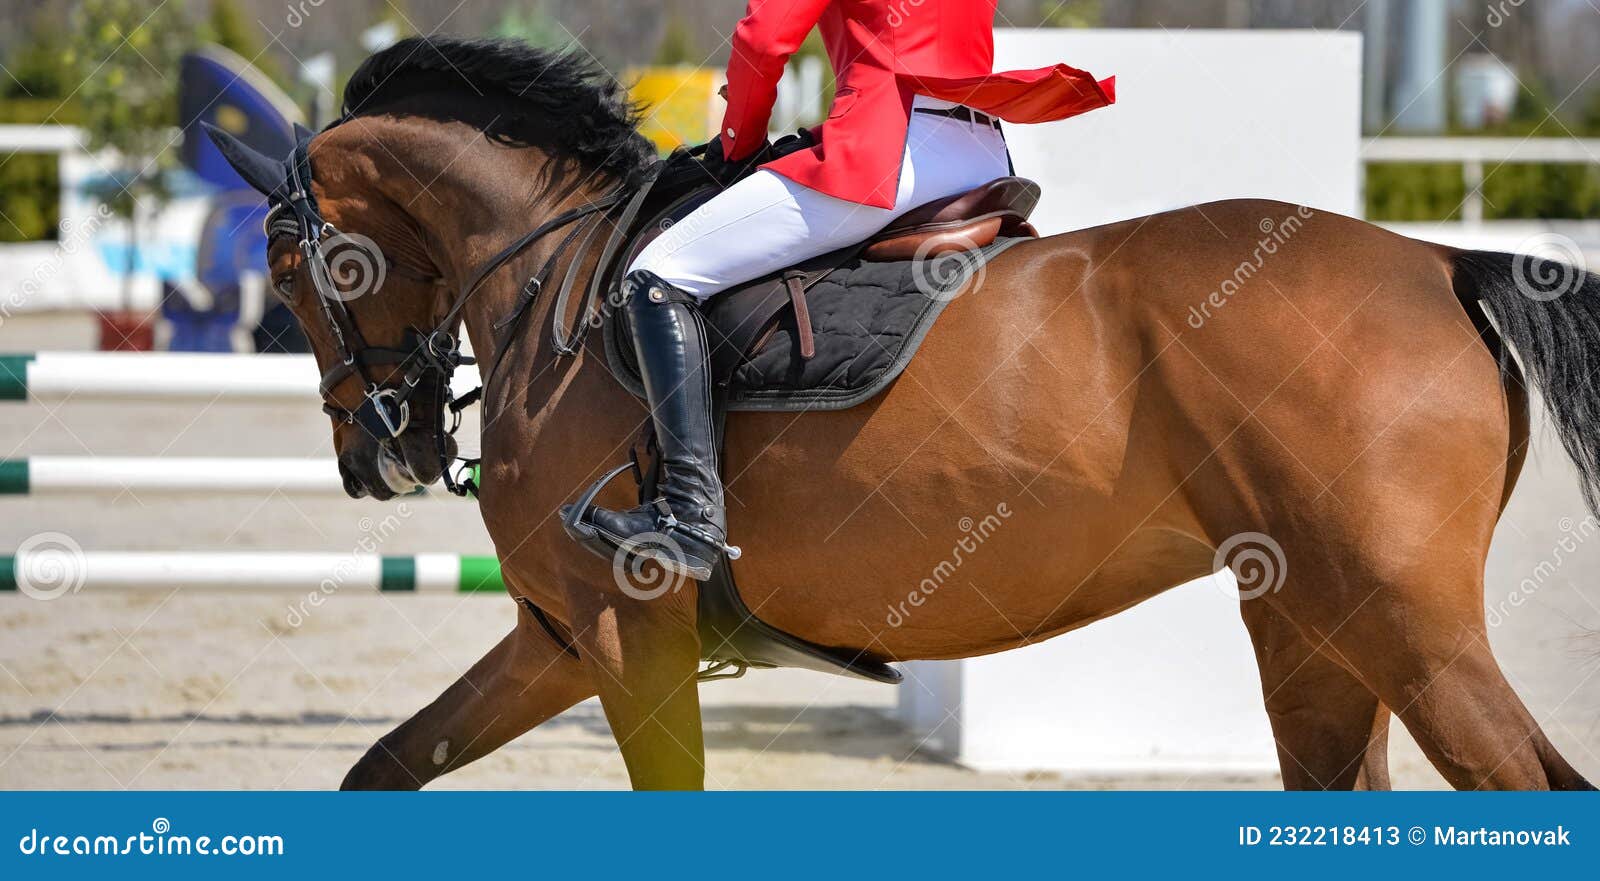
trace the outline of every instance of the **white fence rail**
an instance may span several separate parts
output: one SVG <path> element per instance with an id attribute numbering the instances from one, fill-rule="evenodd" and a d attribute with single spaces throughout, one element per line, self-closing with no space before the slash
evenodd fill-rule
<path id="1" fill-rule="evenodd" d="M 28 125 L 6 124 L 0 126 L 0 154 L 9 155 L 15 153 L 53 153 L 58 154 L 85 149 L 83 133 L 75 127 L 51 125 Z"/>
<path id="2" fill-rule="evenodd" d="M 1365 164 L 1390 163 L 1461 163 L 1466 197 L 1462 207 L 1463 225 L 1475 226 L 1484 224 L 1484 200 L 1482 189 L 1487 169 L 1509 164 L 1557 164 L 1600 165 L 1600 139 L 1556 138 L 1465 138 L 1439 137 L 1385 137 L 1369 139 L 1363 144 L 1362 159 Z"/>

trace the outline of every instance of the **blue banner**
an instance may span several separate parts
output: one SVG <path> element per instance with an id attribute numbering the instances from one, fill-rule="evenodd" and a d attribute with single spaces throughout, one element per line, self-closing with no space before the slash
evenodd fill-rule
<path id="1" fill-rule="evenodd" d="M 421 793 L 0 793 L 0 877 L 325 877 L 346 869 L 367 878 L 394 871 L 402 878 L 500 867 L 528 878 L 634 877 L 690 871 L 761 878 L 847 876 L 1008 878 L 1031 875 L 1129 875 L 1293 871 L 1296 877 L 1349 877 L 1352 871 L 1514 873 L 1592 877 L 1600 859 L 1600 795 L 1587 794 L 990 793 Z"/>
<path id="2" fill-rule="evenodd" d="M 201 122 L 212 124 L 238 137 L 254 149 L 272 157 L 286 157 L 294 146 L 293 123 L 303 121 L 300 111 L 280 89 L 244 59 L 221 46 L 208 46 L 184 56 L 179 64 L 179 125 L 186 134 L 181 147 L 182 161 L 202 179 L 222 190 L 248 189 L 200 127 Z"/>

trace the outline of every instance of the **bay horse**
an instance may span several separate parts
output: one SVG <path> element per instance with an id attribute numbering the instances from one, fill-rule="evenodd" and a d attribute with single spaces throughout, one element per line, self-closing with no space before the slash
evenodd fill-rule
<path id="1" fill-rule="evenodd" d="M 735 414 L 726 431 L 730 526 L 745 555 L 735 566 L 747 603 L 765 621 L 810 641 L 891 660 L 972 658 L 1065 634 L 1230 564 L 1217 554 L 1252 542 L 1255 562 L 1282 554 L 1273 583 L 1240 593 L 1286 788 L 1388 788 L 1387 730 L 1397 715 L 1448 782 L 1459 788 L 1592 789 L 1552 745 L 1501 673 L 1486 636 L 1483 571 L 1492 534 L 1523 466 L 1529 435 L 1528 370 L 1594 504 L 1600 469 L 1600 278 L 1552 261 L 1449 249 L 1307 207 L 1247 200 L 1220 202 L 1017 244 L 996 257 L 947 308 L 906 373 L 878 398 L 841 412 Z M 366 344 L 403 350 L 409 329 L 461 322 L 483 364 L 497 364 L 483 393 L 480 505 L 510 592 L 538 608 L 433 703 L 380 739 L 343 780 L 347 788 L 414 788 L 478 758 L 583 700 L 597 695 L 635 788 L 700 788 L 705 781 L 694 582 L 644 600 L 565 534 L 555 513 L 628 452 L 648 412 L 612 375 L 593 336 L 573 359 L 555 352 L 556 297 L 534 297 L 517 334 L 495 326 L 518 308 L 523 279 L 558 254 L 559 234 L 538 239 L 480 280 L 474 274 L 523 232 L 636 180 L 655 158 L 620 88 L 585 61 L 512 43 L 434 38 L 409 39 L 368 59 L 346 87 L 344 118 L 309 141 L 308 194 L 332 228 L 365 236 L 386 260 L 382 283 L 341 305 Z M 367 405 L 359 377 L 344 369 L 305 244 L 275 234 L 269 255 L 272 287 L 291 304 L 327 372 L 338 462 L 350 495 L 382 498 L 441 477 L 435 398 L 416 398 L 417 420 L 382 442 L 350 415 Z M 942 586 L 905 605 L 977 519 L 993 526 Z M 611 487 L 602 502 L 628 503 L 623 487 Z M 482 282 L 457 312 L 460 291 Z"/>

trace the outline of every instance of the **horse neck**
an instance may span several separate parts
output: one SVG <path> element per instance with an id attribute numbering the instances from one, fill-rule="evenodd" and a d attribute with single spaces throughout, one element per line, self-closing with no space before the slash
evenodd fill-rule
<path id="1" fill-rule="evenodd" d="M 587 228 L 551 264 L 544 288 L 515 325 L 497 332 L 496 325 L 516 311 L 519 295 L 530 278 L 542 270 L 574 226 L 568 225 L 549 232 L 486 279 L 462 309 L 463 324 L 486 381 L 492 379 L 482 403 L 484 453 L 497 444 L 530 449 L 547 436 L 542 429 L 554 418 L 574 425 L 595 442 L 618 443 L 637 427 L 638 410 L 628 405 L 631 398 L 610 375 L 595 334 L 588 337 L 583 351 L 573 359 L 556 353 L 552 331 L 560 282 L 571 272 L 575 296 L 584 291 L 599 267 L 599 243 L 609 231 L 609 225 L 598 229 L 594 247 L 579 249 Z M 597 200 L 616 185 L 613 181 L 595 178 L 548 193 L 527 195 L 546 170 L 541 163 L 551 161 L 535 150 L 499 151 L 497 169 L 452 168 L 438 186 L 459 186 L 471 199 L 473 220 L 460 237 L 439 236 L 439 242 L 460 242 L 460 253 L 449 256 L 457 278 L 470 278 L 492 255 L 541 224 L 570 209 Z"/>

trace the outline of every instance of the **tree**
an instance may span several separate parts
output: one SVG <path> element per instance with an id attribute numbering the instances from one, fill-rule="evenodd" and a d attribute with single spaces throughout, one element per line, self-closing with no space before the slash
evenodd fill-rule
<path id="1" fill-rule="evenodd" d="M 50 16 L 41 12 L 32 16 L 23 39 L 5 63 L 10 76 L 0 75 L 0 124 L 74 124 L 76 105 L 67 100 L 73 82 L 63 63 L 66 36 L 64 30 Z M 43 154 L 17 153 L 0 158 L 0 242 L 31 241 L 53 237 L 58 225 L 60 194 L 57 156 Z"/>
<path id="2" fill-rule="evenodd" d="M 79 123 L 85 133 L 90 151 L 106 151 L 112 164 L 95 194 L 111 213 L 128 221 L 128 249 L 123 286 L 124 307 L 130 305 L 132 279 L 136 269 L 141 217 L 155 213 L 169 198 L 161 171 L 170 165 L 177 113 L 176 72 L 180 57 L 188 47 L 189 23 L 180 0 L 170 0 L 155 6 L 135 0 L 82 0 L 74 23 L 75 41 L 69 48 L 66 60 L 78 79 Z"/>
<path id="3" fill-rule="evenodd" d="M 54 99 L 58 102 L 70 93 L 69 74 L 62 62 L 66 39 L 64 31 L 50 16 L 40 13 L 35 15 L 26 30 L 25 38 L 19 42 L 12 56 L 6 60 L 9 76 L 0 77 L 0 99 Z"/>
<path id="4" fill-rule="evenodd" d="M 705 61 L 705 57 L 696 46 L 693 34 L 678 15 L 674 14 L 668 18 L 653 64 L 661 66 L 686 65 L 693 66 L 701 65 Z"/>
<path id="5" fill-rule="evenodd" d="M 417 35 L 417 16 L 410 10 L 408 0 L 384 0 L 373 22 L 374 26 L 386 24 L 394 27 L 399 38 Z"/>
<path id="6" fill-rule="evenodd" d="M 1596 208 L 1593 176 L 1588 167 L 1577 165 L 1506 164 L 1491 167 L 1483 186 L 1489 219 L 1537 218 L 1570 218 L 1594 216 Z M 1524 73 L 1524 82 L 1510 118 L 1488 133 L 1515 138 L 1568 136 L 1569 129 L 1552 111 L 1558 105 L 1546 83 L 1538 76 Z"/>
<path id="7" fill-rule="evenodd" d="M 1581 122 L 1583 127 L 1581 133 L 1587 136 L 1600 136 L 1600 88 L 1591 89 L 1589 97 L 1584 106 Z"/>
<path id="8" fill-rule="evenodd" d="M 1088 28 L 1100 26 L 1103 18 L 1102 0 L 1045 0 L 1041 5 L 1040 13 L 1044 25 L 1054 27 L 1079 28 Z"/>
<path id="9" fill-rule="evenodd" d="M 542 3 L 524 8 L 508 6 L 492 31 L 495 36 L 522 40 L 532 45 L 547 48 L 563 48 L 572 38 L 544 11 Z"/>
<path id="10" fill-rule="evenodd" d="M 235 0 L 213 0 L 207 22 L 207 34 L 210 41 L 231 50 L 249 62 L 258 70 L 281 85 L 283 81 L 280 70 L 275 58 L 263 51 L 263 43 L 257 36 L 258 27 L 249 23 Z"/>

